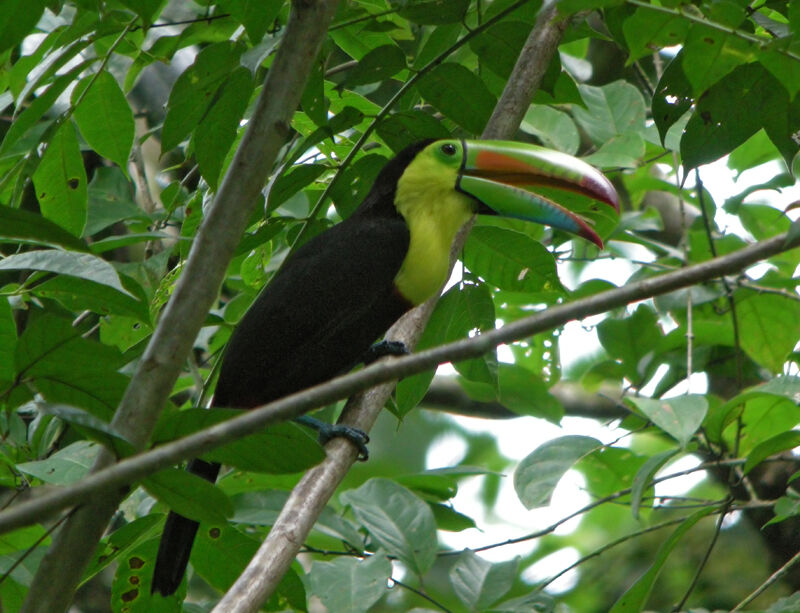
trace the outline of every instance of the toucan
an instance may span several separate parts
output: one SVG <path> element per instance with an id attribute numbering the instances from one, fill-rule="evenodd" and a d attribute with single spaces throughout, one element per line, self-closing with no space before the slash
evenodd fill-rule
<path id="1" fill-rule="evenodd" d="M 537 192 L 538 187 L 572 190 L 618 209 L 617 193 L 605 175 L 577 158 L 538 146 L 513 142 L 451 139 L 419 142 L 404 149 L 384 166 L 362 204 L 348 218 L 308 241 L 287 259 L 236 326 L 224 352 L 211 406 L 247 409 L 261 405 L 322 382 L 353 368 L 399 317 L 440 290 L 448 274 L 450 249 L 457 231 L 476 213 L 520 218 L 562 229 L 602 246 L 602 240 L 586 220 Z M 162 534 L 151 590 L 166 596 L 175 592 L 183 579 L 198 524 L 171 511 Z M 214 482 L 220 465 L 195 458 L 186 469 Z"/>

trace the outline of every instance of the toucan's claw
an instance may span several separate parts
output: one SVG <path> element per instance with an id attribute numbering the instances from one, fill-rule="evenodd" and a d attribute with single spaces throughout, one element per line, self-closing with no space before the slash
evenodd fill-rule
<path id="1" fill-rule="evenodd" d="M 332 439 L 341 437 L 345 438 L 353 444 L 358 450 L 358 461 L 366 461 L 369 457 L 369 452 L 367 446 L 369 441 L 369 437 L 363 430 L 342 424 L 328 424 L 328 423 L 309 416 L 302 416 L 295 419 L 295 421 L 312 429 L 317 432 L 320 445 L 324 445 Z"/>
<path id="2" fill-rule="evenodd" d="M 383 340 L 372 345 L 365 353 L 362 360 L 366 366 L 381 358 L 387 356 L 401 356 L 408 355 L 410 352 L 407 346 L 402 341 L 395 341 Z"/>

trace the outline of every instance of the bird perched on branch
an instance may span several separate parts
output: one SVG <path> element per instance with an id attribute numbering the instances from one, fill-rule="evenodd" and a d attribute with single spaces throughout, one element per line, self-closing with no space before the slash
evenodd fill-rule
<path id="1" fill-rule="evenodd" d="M 541 194 L 540 187 L 574 191 L 618 209 L 616 192 L 605 176 L 591 166 L 569 155 L 527 144 L 498 141 L 453 140 L 424 141 L 406 148 L 384 166 L 362 204 L 350 217 L 309 241 L 290 256 L 236 327 L 225 350 L 213 402 L 215 407 L 252 408 L 317 384 L 353 368 L 401 315 L 438 292 L 448 274 L 450 249 L 458 229 L 476 213 L 521 218 L 571 232 L 602 247 L 602 241 L 586 220 Z M 151 590 L 166 596 L 176 591 L 183 579 L 198 524 L 171 511 L 164 527 Z M 197 459 L 187 469 L 213 482 L 217 478 L 219 464 Z"/>

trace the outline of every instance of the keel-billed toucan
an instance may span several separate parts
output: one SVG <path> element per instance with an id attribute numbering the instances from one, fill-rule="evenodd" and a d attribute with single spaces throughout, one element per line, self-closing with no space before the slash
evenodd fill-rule
<path id="1" fill-rule="evenodd" d="M 446 140 L 420 142 L 405 149 L 383 167 L 363 203 L 350 217 L 309 241 L 288 258 L 236 327 L 224 354 L 213 402 L 216 407 L 252 408 L 306 388 L 354 368 L 374 342 L 405 312 L 432 296 L 442 286 L 448 271 L 450 249 L 457 230 L 475 213 L 522 218 L 569 231 L 602 246 L 601 240 L 584 219 L 536 193 L 537 186 L 575 191 L 617 208 L 617 196 L 610 182 L 598 171 L 576 158 L 540 147 L 512 142 Z M 156 562 L 152 591 L 167 595 L 173 593 L 182 581 L 198 523 L 171 512 L 166 523 Z M 220 465 L 194 459 L 188 470 L 215 481 Z"/>

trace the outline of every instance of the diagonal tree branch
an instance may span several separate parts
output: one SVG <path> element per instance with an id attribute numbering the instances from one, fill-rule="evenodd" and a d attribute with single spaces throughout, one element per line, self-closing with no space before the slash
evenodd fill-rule
<path id="1" fill-rule="evenodd" d="M 474 337 L 450 343 L 407 356 L 386 361 L 379 361 L 362 370 L 335 378 L 327 382 L 255 409 L 204 430 L 126 459 L 95 473 L 68 487 L 50 488 L 35 499 L 18 504 L 0 513 L 0 534 L 40 521 L 59 511 L 79 504 L 109 490 L 120 489 L 156 471 L 207 452 L 224 444 L 248 435 L 268 425 L 293 418 L 313 408 L 334 402 L 380 384 L 423 372 L 443 363 L 475 358 L 502 344 L 507 344 L 594 315 L 730 274 L 735 274 L 767 258 L 800 246 L 800 235 L 787 242 L 787 235 L 783 234 L 720 257 L 551 308 Z M 328 448 L 329 456 L 334 446 L 351 447 L 346 441 L 333 440 Z M 370 392 L 365 394 L 371 401 Z"/>
<path id="2" fill-rule="evenodd" d="M 279 150 L 288 136 L 290 121 L 339 0 L 295 0 L 281 46 L 269 71 L 252 117 L 209 213 L 197 235 L 183 274 L 116 412 L 111 425 L 138 448 L 144 447 L 198 332 L 217 295 L 228 265 Z M 109 520 L 125 493 L 125 489 L 109 490 L 72 514 L 56 537 L 53 545 L 39 567 L 22 610 L 26 613 L 52 613 L 65 610 L 71 601 L 75 588 Z M 99 456 L 93 470 L 97 471 L 112 464 L 116 460 L 111 452 L 104 450 Z"/>

